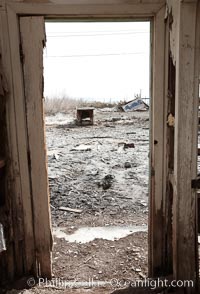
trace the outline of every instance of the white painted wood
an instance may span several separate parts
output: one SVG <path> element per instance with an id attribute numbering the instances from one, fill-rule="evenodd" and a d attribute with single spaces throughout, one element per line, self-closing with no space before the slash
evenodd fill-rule
<path id="1" fill-rule="evenodd" d="M 163 255 L 164 247 L 163 240 L 164 242 L 163 219 L 163 155 L 164 133 L 163 131 L 164 127 L 164 122 L 163 118 L 164 114 L 164 106 L 165 64 L 165 7 L 159 11 L 155 17 L 154 24 L 153 54 L 153 79 L 152 108 L 151 110 L 152 114 L 151 123 L 152 121 L 151 150 L 151 180 L 150 201 L 149 224 L 149 272 L 150 276 L 155 276 L 161 274 L 164 270 Z"/>
<path id="2" fill-rule="evenodd" d="M 197 92 L 198 86 L 198 77 L 197 70 L 198 62 L 196 52 L 196 37 L 197 3 L 180 3 L 180 16 L 176 15 L 179 19 L 178 33 L 179 37 L 176 43 L 176 90 L 175 133 L 175 157 L 174 180 L 175 184 L 174 189 L 173 226 L 174 274 L 174 278 L 183 280 L 188 279 L 197 282 L 198 278 L 198 274 L 196 270 L 197 257 L 196 228 L 196 192 L 191 187 L 191 180 L 196 178 L 197 170 L 197 125 L 198 96 Z M 189 289 L 187 293 L 196 293 L 194 289 Z"/>
<path id="3" fill-rule="evenodd" d="M 46 149 L 44 129 L 43 100 L 43 47 L 45 43 L 45 38 L 44 17 L 20 17 L 20 28 L 23 56 L 23 69 L 24 75 L 25 97 L 27 123 L 30 164 L 30 172 L 34 220 L 35 240 L 35 246 L 37 254 L 37 259 L 40 269 L 40 275 L 49 278 L 51 277 L 51 251 L 52 241 L 50 219 L 50 214 L 49 191 L 48 187 L 47 164 Z"/>

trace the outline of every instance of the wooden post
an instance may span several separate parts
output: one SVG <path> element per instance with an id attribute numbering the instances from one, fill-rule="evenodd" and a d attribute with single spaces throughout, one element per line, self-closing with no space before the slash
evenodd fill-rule
<path id="1" fill-rule="evenodd" d="M 190 2 L 180 2 L 180 15 L 175 16 L 179 20 L 178 27 L 178 38 L 176 42 L 176 84 L 175 107 L 175 141 L 174 176 L 174 192 L 173 215 L 173 263 L 174 278 L 178 280 L 193 280 L 196 286 L 198 279 L 197 265 L 198 261 L 197 252 L 196 212 L 196 192 L 191 187 L 191 180 L 196 178 L 197 172 L 197 134 L 198 118 L 197 114 L 198 108 L 198 81 L 199 73 L 198 69 L 199 55 L 199 32 L 197 33 L 197 15 L 198 9 L 196 1 Z M 191 288 L 187 293 L 196 293 L 196 290 Z"/>
<path id="2" fill-rule="evenodd" d="M 151 114 L 151 125 L 152 123 L 150 143 L 151 141 L 151 156 L 150 167 L 151 171 L 150 186 L 150 200 L 149 223 L 149 276 L 159 276 L 164 274 L 165 270 L 163 258 L 165 249 L 163 223 L 164 218 L 163 203 L 164 199 L 163 190 L 163 164 L 164 156 L 163 158 L 164 131 L 163 133 L 164 125 L 164 104 L 165 66 L 165 6 L 155 16 L 153 29 L 154 33 L 153 46 L 153 78 Z"/>
<path id="3" fill-rule="evenodd" d="M 32 214 L 30 190 L 29 179 L 27 154 L 26 143 L 26 129 L 23 108 L 23 84 L 20 78 L 21 69 L 19 61 L 19 48 L 18 33 L 17 29 L 18 25 L 17 19 L 15 14 L 9 14 L 7 10 L 2 10 L 0 17 L 0 32 L 1 38 L 2 60 L 5 74 L 8 85 L 8 92 L 5 98 L 7 119 L 6 122 L 8 141 L 7 147 L 8 151 L 7 156 L 8 161 L 6 166 L 7 172 L 7 184 L 6 191 L 7 211 L 10 221 L 8 221 L 9 227 L 6 233 L 7 241 L 6 262 L 7 268 L 4 268 L 8 280 L 12 280 L 14 276 L 19 276 L 30 273 L 34 274 L 35 270 L 34 238 L 33 231 Z"/>
<path id="4" fill-rule="evenodd" d="M 164 160 L 163 168 L 164 166 L 163 177 L 163 189 L 164 199 L 163 203 L 164 219 L 164 224 L 163 228 L 164 234 L 164 243 L 166 246 L 165 250 L 163 253 L 164 257 L 165 269 L 165 274 L 170 276 L 173 272 L 173 264 L 172 241 L 172 221 L 173 189 L 173 181 L 174 159 L 174 126 L 169 124 L 168 119 L 170 113 L 174 118 L 175 106 L 175 68 L 169 46 L 170 19 L 169 13 L 166 19 L 166 41 L 165 64 L 165 95 L 164 128 L 164 157 L 163 162 Z"/>
<path id="5" fill-rule="evenodd" d="M 25 100 L 27 121 L 28 139 L 29 168 L 31 180 L 32 200 L 33 204 L 34 226 L 35 240 L 36 256 L 40 271 L 39 274 L 44 277 L 51 278 L 51 256 L 52 238 L 51 233 L 50 210 L 49 195 L 47 169 L 46 147 L 44 129 L 43 100 L 43 48 L 45 44 L 45 34 L 44 17 L 22 17 L 20 20 L 20 27 L 22 47 L 24 83 L 25 89 Z"/>

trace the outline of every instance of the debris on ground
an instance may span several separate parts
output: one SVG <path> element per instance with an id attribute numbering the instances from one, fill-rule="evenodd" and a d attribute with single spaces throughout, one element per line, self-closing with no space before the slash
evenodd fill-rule
<path id="1" fill-rule="evenodd" d="M 126 112 L 135 111 L 147 111 L 149 108 L 149 106 L 144 102 L 142 98 L 137 98 L 133 100 L 128 102 L 123 105 L 120 105 L 122 110 Z"/>
<path id="2" fill-rule="evenodd" d="M 124 151 L 125 150 L 129 148 L 135 148 L 135 147 L 134 143 L 130 143 L 120 142 L 119 144 L 118 142 L 118 147 L 123 147 Z M 129 134 L 131 133 L 126 133 Z"/>
<path id="3" fill-rule="evenodd" d="M 147 243 L 148 235 L 147 231 L 130 232 L 130 234 L 113 240 L 107 240 L 106 235 L 102 238 L 98 237 L 86 243 L 70 242 L 65 240 L 65 234 L 72 239 L 78 229 L 100 227 L 113 227 L 112 231 L 119 227 L 136 226 L 148 226 L 148 164 L 149 142 L 149 112 L 117 112 L 113 109 L 97 109 L 95 113 L 95 121 L 93 126 L 77 126 L 74 121 L 75 113 L 58 114 L 46 117 L 46 135 L 48 151 L 48 168 L 50 196 L 53 232 L 60 232 L 64 226 L 63 237 L 59 238 L 54 234 L 53 255 L 53 274 L 55 279 L 60 278 L 64 281 L 72 282 L 76 280 L 86 282 L 90 280 L 94 282 L 116 280 L 123 281 L 143 278 L 147 276 L 148 271 L 147 264 Z M 88 293 L 111 294 L 116 288 L 113 284 L 108 287 L 95 287 L 76 289 L 57 289 L 49 287 L 35 287 L 26 293 L 46 294 L 57 293 Z"/>
<path id="4" fill-rule="evenodd" d="M 88 124 L 93 125 L 94 119 L 94 108 L 92 107 L 83 107 L 81 108 L 77 108 L 77 125 L 79 125 Z"/>
<path id="5" fill-rule="evenodd" d="M 85 151 L 91 151 L 91 146 L 86 145 L 82 144 L 80 145 L 78 145 L 78 146 L 71 149 L 71 151 L 80 151 L 78 152 L 82 151 L 80 152 Z"/>
<path id="6" fill-rule="evenodd" d="M 127 168 L 131 168 L 132 166 L 130 162 L 125 162 L 124 166 L 127 170 Z"/>
<path id="7" fill-rule="evenodd" d="M 136 148 L 135 147 L 134 143 L 124 143 L 124 149 L 132 148 Z"/>
<path id="8" fill-rule="evenodd" d="M 71 212 L 78 213 L 82 213 L 82 210 L 78 209 L 74 209 L 67 207 L 61 207 L 63 206 L 59 207 L 59 210 Z"/>
<path id="9" fill-rule="evenodd" d="M 101 182 L 98 183 L 99 188 L 100 187 L 103 186 L 101 187 L 105 190 L 109 189 L 112 185 L 114 178 L 114 176 L 109 174 L 107 175 L 103 178 Z"/>

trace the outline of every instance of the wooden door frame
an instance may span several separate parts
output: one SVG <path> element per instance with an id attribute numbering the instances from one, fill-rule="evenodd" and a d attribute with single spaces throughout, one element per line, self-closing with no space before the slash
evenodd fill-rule
<path id="1" fill-rule="evenodd" d="M 31 237 L 33 242 L 32 248 L 26 246 L 26 267 L 29 272 L 33 272 L 34 256 L 29 254 L 35 250 L 34 239 L 34 230 L 40 229 L 33 226 L 33 218 L 31 194 L 31 183 L 29 167 L 27 127 L 26 122 L 26 113 L 24 99 L 24 85 L 20 54 L 19 18 L 25 16 L 43 16 L 48 19 L 95 20 L 151 20 L 151 40 L 152 44 L 151 67 L 151 126 L 150 147 L 151 151 L 150 158 L 150 190 L 149 229 L 149 276 L 162 275 L 165 270 L 165 266 L 163 258 L 163 253 L 166 245 L 164 241 L 163 219 L 164 213 L 163 205 L 164 199 L 163 181 L 164 155 L 164 111 L 165 91 L 165 6 L 165 1 L 161 0 L 146 0 L 142 1 L 134 0 L 130 1 L 124 0 L 67 0 L 39 1 L 32 2 L 10 1 L 4 0 L 2 4 L 1 8 L 5 13 L 4 25 L 5 25 L 3 33 L 6 40 L 3 50 L 7 57 L 5 62 L 9 63 L 9 57 L 12 63 L 8 65 L 9 71 L 8 76 L 11 89 L 10 95 L 9 110 L 12 114 L 8 115 L 9 128 L 12 130 L 13 134 L 9 134 L 9 138 L 12 148 L 17 144 L 17 154 L 13 154 L 17 166 L 19 187 L 16 187 L 22 202 L 24 225 L 24 237 L 28 245 Z M 40 275 L 51 277 L 51 271 L 50 266 Z M 5 51 L 9 48 L 10 56 Z M 5 35 L 7 31 L 9 38 Z"/>

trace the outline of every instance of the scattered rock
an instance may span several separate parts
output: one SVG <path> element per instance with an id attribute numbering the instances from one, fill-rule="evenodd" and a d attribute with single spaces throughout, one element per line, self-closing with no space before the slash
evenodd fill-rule
<path id="1" fill-rule="evenodd" d="M 131 168 L 132 166 L 130 162 L 125 162 L 124 166 L 127 170 L 127 168 Z"/>
<path id="2" fill-rule="evenodd" d="M 82 144 L 78 146 L 71 149 L 71 151 L 91 151 L 92 150 L 91 146 L 86 145 Z"/>
<path id="3" fill-rule="evenodd" d="M 59 155 L 56 153 L 53 154 L 53 159 L 58 160 L 59 159 Z"/>
<path id="4" fill-rule="evenodd" d="M 124 143 L 124 149 L 132 148 L 136 148 L 135 147 L 134 143 Z"/>
<path id="5" fill-rule="evenodd" d="M 104 190 L 105 190 L 109 189 L 112 185 L 114 178 L 114 176 L 109 174 L 108 175 L 107 174 L 99 184 L 100 187 L 101 185 Z"/>

